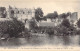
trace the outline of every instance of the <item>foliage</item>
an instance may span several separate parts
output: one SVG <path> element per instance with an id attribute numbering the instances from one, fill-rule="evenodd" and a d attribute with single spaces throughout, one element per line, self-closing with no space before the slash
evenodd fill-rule
<path id="1" fill-rule="evenodd" d="M 18 20 L 14 18 L 13 20 L 9 20 L 3 21 L 0 22 L 0 33 L 7 34 L 9 34 L 10 37 L 18 37 L 19 33 L 23 31 L 25 27 L 24 28 L 24 24 L 20 21 L 18 21 Z"/>
<path id="2" fill-rule="evenodd" d="M 67 12 L 66 16 L 67 14 L 67 16 L 71 16 L 71 12 Z"/>
<path id="3" fill-rule="evenodd" d="M 80 29 L 80 18 L 77 22 L 77 25 Z"/>
<path id="4" fill-rule="evenodd" d="M 66 27 L 69 28 L 70 27 L 70 23 L 68 19 L 63 19 L 63 20 L 61 24 L 61 25 Z"/>
<path id="5" fill-rule="evenodd" d="M 33 30 L 37 33 L 41 33 L 44 34 L 45 33 L 51 36 L 52 35 L 54 35 L 54 28 L 52 27 L 48 27 L 50 26 L 46 27 L 40 26 L 35 29 Z"/>
<path id="6" fill-rule="evenodd" d="M 30 20 L 29 23 L 30 30 L 35 29 L 37 27 L 37 23 L 34 18 Z"/>
<path id="7" fill-rule="evenodd" d="M 66 13 L 63 13 L 58 16 L 61 18 L 65 18 L 63 19 L 67 18 L 67 17 Z"/>
<path id="8" fill-rule="evenodd" d="M 0 7 L 0 14 L 1 18 L 5 18 L 7 14 L 6 12 L 6 8 L 4 7 Z"/>
<path id="9" fill-rule="evenodd" d="M 77 33 L 79 36 L 80 34 L 80 30 L 77 30 L 76 34 Z"/>
<path id="10" fill-rule="evenodd" d="M 56 35 L 73 35 L 77 33 L 77 31 L 75 27 L 71 26 L 68 28 L 64 26 L 60 25 L 58 26 L 57 26 L 55 30 L 57 31 Z"/>
<path id="11" fill-rule="evenodd" d="M 41 8 L 37 8 L 36 10 L 35 8 L 35 18 L 39 23 L 40 18 L 43 17 L 43 12 Z"/>

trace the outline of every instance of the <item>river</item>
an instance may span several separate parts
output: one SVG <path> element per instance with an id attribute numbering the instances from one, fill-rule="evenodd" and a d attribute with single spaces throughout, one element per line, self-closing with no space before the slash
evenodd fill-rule
<path id="1" fill-rule="evenodd" d="M 66 36 L 55 36 L 51 37 L 47 36 L 34 36 L 36 35 L 33 36 L 30 38 L 29 39 L 25 38 L 15 38 L 11 39 L 8 41 L 4 40 L 0 40 L 0 44 L 1 48 L 3 46 L 35 46 L 48 45 L 54 45 L 52 46 L 57 45 L 58 47 L 58 45 L 71 46 L 79 46 L 80 44 L 80 35 Z"/>

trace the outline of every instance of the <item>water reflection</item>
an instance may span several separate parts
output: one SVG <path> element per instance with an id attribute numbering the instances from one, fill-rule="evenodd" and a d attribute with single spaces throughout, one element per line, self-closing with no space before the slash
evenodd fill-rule
<path id="1" fill-rule="evenodd" d="M 65 45 L 72 46 L 79 46 L 80 44 L 80 35 L 75 35 L 71 36 L 51 36 L 53 37 L 45 36 L 33 36 L 30 38 L 29 39 L 25 38 L 17 38 L 11 39 L 8 41 L 4 40 L 0 40 L 0 46 L 18 46 L 27 45 L 25 46 L 29 45 L 34 46 L 38 45 L 36 46 L 43 45 L 48 45 L 46 44 L 51 45 L 62 45 L 67 46 Z"/>

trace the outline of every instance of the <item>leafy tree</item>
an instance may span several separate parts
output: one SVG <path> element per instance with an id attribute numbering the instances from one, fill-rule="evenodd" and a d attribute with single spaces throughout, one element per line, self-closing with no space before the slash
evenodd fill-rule
<path id="1" fill-rule="evenodd" d="M 64 35 L 67 35 L 68 31 L 68 29 L 64 26 L 60 26 L 58 30 L 58 34 L 62 35 L 60 34 Z"/>
<path id="2" fill-rule="evenodd" d="M 63 14 L 60 14 L 60 17 L 65 19 L 67 16 L 65 13 L 61 13 Z"/>
<path id="3" fill-rule="evenodd" d="M 5 34 L 9 34 L 10 37 L 18 37 L 19 35 L 20 32 L 21 34 L 22 30 L 23 32 L 25 28 L 24 23 L 23 24 L 20 20 L 19 22 L 16 18 L 12 18 L 14 19 L 12 20 L 0 21 L 0 25 L 1 23 L 0 28 L 0 33 Z"/>
<path id="4" fill-rule="evenodd" d="M 43 18 L 43 12 L 41 8 L 37 8 L 36 10 L 35 8 L 35 17 L 36 21 L 40 22 L 39 21 L 42 16 Z"/>
<path id="5" fill-rule="evenodd" d="M 57 18 L 58 16 L 58 15 L 57 11 L 54 11 L 54 18 Z"/>
<path id="6" fill-rule="evenodd" d="M 71 12 L 67 12 L 67 14 L 65 15 L 70 16 L 71 14 Z"/>
<path id="7" fill-rule="evenodd" d="M 77 22 L 77 25 L 80 29 L 80 18 Z"/>
<path id="8" fill-rule="evenodd" d="M 7 14 L 6 12 L 6 8 L 4 7 L 0 7 L 0 12 L 1 18 L 5 18 Z"/>
<path id="9" fill-rule="evenodd" d="M 29 22 L 30 30 L 34 30 L 37 26 L 37 24 L 34 18 L 32 18 Z"/>
<path id="10" fill-rule="evenodd" d="M 61 24 L 63 25 L 61 26 L 64 26 L 68 28 L 70 27 L 70 23 L 68 19 L 64 19 Z"/>

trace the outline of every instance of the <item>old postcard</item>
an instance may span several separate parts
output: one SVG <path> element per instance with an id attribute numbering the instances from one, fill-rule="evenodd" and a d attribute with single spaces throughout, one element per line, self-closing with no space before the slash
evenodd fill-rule
<path id="1" fill-rule="evenodd" d="M 46 50 L 51 51 L 49 50 L 60 51 L 67 51 L 78 50 L 76 51 L 80 50 L 79 48 L 80 44 L 80 14 L 79 16 L 80 12 L 80 6 L 79 8 L 80 3 L 80 0 L 0 0 L 0 50 L 6 51 L 10 50 L 14 51 L 15 50 L 22 51 L 26 51 L 30 50 L 29 51 L 37 50 L 41 51 L 39 50 Z"/>

